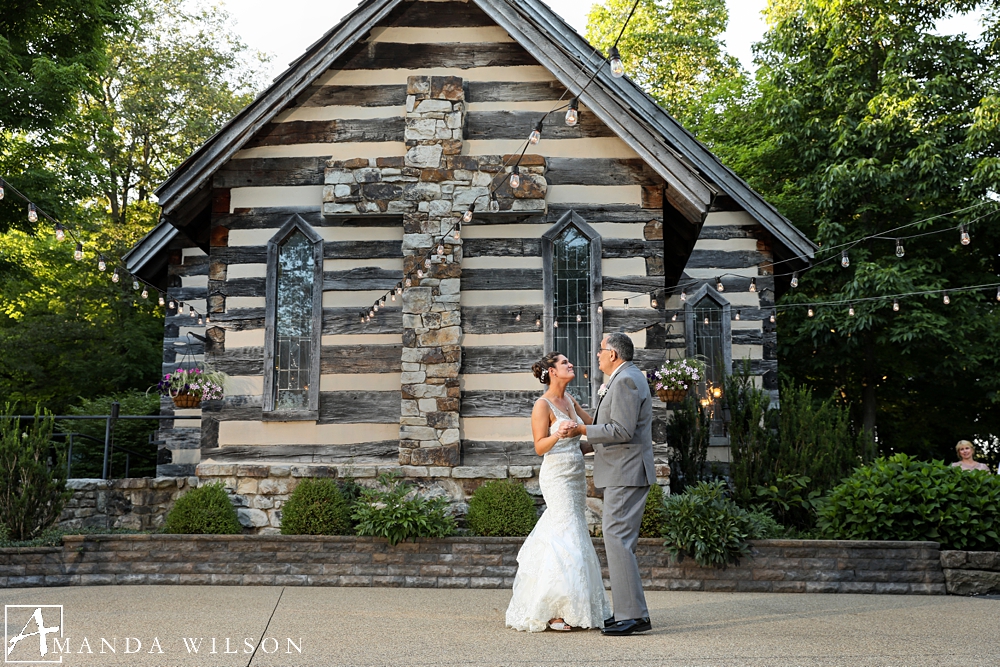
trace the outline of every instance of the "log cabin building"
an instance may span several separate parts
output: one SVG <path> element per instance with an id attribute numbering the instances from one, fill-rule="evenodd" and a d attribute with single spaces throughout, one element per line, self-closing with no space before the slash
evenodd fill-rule
<path id="1" fill-rule="evenodd" d="M 129 269 L 210 318 L 201 324 L 188 308 L 167 309 L 163 369 L 198 361 L 230 375 L 226 399 L 202 404 L 200 426 L 180 421 L 164 424 L 159 474 L 223 477 L 247 491 L 242 478 L 348 473 L 361 477 L 380 467 L 397 467 L 418 480 L 537 476 L 529 424 L 531 408 L 541 389 L 529 368 L 547 349 L 565 350 L 579 370 L 573 389 L 583 404 L 591 403 L 601 380 L 594 355 L 603 332 L 626 331 L 634 338 L 637 364 L 650 370 L 669 356 L 705 355 L 714 382 L 745 357 L 765 388 L 776 393 L 776 333 L 769 308 L 788 280 L 773 275 L 808 265 L 814 245 L 627 78 L 613 78 L 602 55 L 539 0 L 367 0 L 301 56 L 246 108 L 184 162 L 158 190 L 162 221 L 126 256 Z M 568 127 L 562 110 L 545 117 L 540 141 L 519 162 L 521 185 L 512 189 L 507 177 L 529 134 L 545 113 L 579 97 L 579 123 Z M 429 254 L 432 265 L 397 296 L 396 288 Z M 241 511 L 245 523 L 267 531 L 277 522 Z M 474 218 L 455 235 L 442 236 L 475 203 Z M 712 439 L 722 459 L 727 454 L 723 430 Z M 490 211 L 489 192 L 498 184 L 499 211 Z M 385 296 L 389 300 L 375 313 L 372 303 Z"/>

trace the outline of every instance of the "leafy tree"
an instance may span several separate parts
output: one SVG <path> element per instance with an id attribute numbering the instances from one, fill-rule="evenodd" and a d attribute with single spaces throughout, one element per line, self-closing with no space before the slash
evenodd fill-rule
<path id="1" fill-rule="evenodd" d="M 728 16 L 725 0 L 641 0 L 618 45 L 628 75 L 654 97 L 659 104 L 690 129 L 701 124 L 704 116 L 720 100 L 741 90 L 745 74 L 734 57 L 726 53 L 719 38 L 726 28 Z M 608 0 L 604 4 L 594 5 L 588 17 L 587 39 L 606 53 L 617 37 L 634 4 L 633 0 Z"/>

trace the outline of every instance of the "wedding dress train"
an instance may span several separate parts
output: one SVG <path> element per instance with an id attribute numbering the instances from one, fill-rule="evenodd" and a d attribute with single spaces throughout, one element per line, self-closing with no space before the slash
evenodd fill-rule
<path id="1" fill-rule="evenodd" d="M 611 616 L 598 559 L 588 532 L 585 515 L 586 485 L 584 461 L 577 437 L 560 439 L 544 456 L 539 477 L 539 483 L 546 505 L 545 511 L 525 541 L 517 556 L 518 568 L 513 586 L 513 596 L 506 613 L 506 626 L 521 631 L 540 632 L 545 630 L 550 619 L 561 618 L 569 625 L 576 628 L 602 628 L 604 619 Z M 549 427 L 552 435 L 562 421 L 578 421 L 572 405 L 572 416 L 566 414 L 549 402 L 558 420 Z"/>

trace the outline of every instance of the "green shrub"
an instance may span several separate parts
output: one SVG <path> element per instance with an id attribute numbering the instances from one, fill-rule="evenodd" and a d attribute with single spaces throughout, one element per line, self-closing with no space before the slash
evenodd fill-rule
<path id="1" fill-rule="evenodd" d="M 815 524 L 815 510 L 821 502 L 821 491 L 814 489 L 810 490 L 812 485 L 810 477 L 793 475 L 783 476 L 778 475 L 768 485 L 758 485 L 755 493 L 763 508 L 776 515 L 781 524 L 798 529 L 809 528 Z"/>
<path id="2" fill-rule="evenodd" d="M 692 396 L 688 396 L 680 405 L 675 408 L 666 423 L 667 442 L 671 444 L 669 461 L 671 473 L 671 489 L 673 493 L 682 493 L 688 487 L 707 479 L 706 463 L 710 432 L 706 410 Z"/>
<path id="3" fill-rule="evenodd" d="M 474 492 L 468 503 L 469 508 L 466 519 L 469 530 L 475 535 L 488 536 L 528 536 L 538 519 L 538 516 L 534 501 L 522 485 L 509 480 L 493 480 L 485 483 Z"/>
<path id="4" fill-rule="evenodd" d="M 859 468 L 841 484 L 833 489 L 818 510 L 818 527 L 825 537 L 836 539 L 907 540 L 928 540 L 940 542 L 943 549 L 998 551 L 1000 546 L 1000 477 L 981 471 L 963 471 L 939 461 L 925 462 L 915 460 L 904 454 L 897 454 L 887 459 L 878 459 L 870 465 Z"/>
<path id="5" fill-rule="evenodd" d="M 446 537 L 455 531 L 455 520 L 448 512 L 448 502 L 444 497 L 425 498 L 416 494 L 413 487 L 388 474 L 383 474 L 378 477 L 379 489 L 362 488 L 352 517 L 357 523 L 357 534 L 387 538 L 391 546 L 408 539 L 420 537 Z"/>
<path id="6" fill-rule="evenodd" d="M 100 478 L 103 473 L 103 451 L 106 426 L 106 420 L 59 420 L 55 428 L 61 433 L 79 433 L 97 439 L 75 438 L 73 449 L 73 459 L 70 473 L 73 478 Z M 155 476 L 157 448 L 149 444 L 149 436 L 159 428 L 158 420 L 117 420 L 112 435 L 112 444 L 119 448 L 124 447 L 140 455 L 129 457 L 130 476 Z M 160 401 L 158 394 L 148 394 L 136 389 L 124 392 L 90 398 L 79 397 L 76 405 L 68 408 L 66 415 L 108 415 L 111 411 L 111 404 L 116 401 L 120 403 L 120 415 L 159 415 Z M 126 453 L 118 449 L 112 453 L 112 474 L 124 474 Z"/>
<path id="7" fill-rule="evenodd" d="M 657 538 L 662 536 L 665 518 L 664 507 L 664 496 L 662 488 L 657 484 L 652 484 L 646 499 L 640 530 L 639 536 L 645 538 Z"/>
<path id="8" fill-rule="evenodd" d="M 239 534 L 242 530 L 235 510 L 222 484 L 216 483 L 192 489 L 178 499 L 168 514 L 165 525 L 165 532 L 173 534 Z"/>
<path id="9" fill-rule="evenodd" d="M 748 540 L 751 533 L 751 521 L 747 512 L 726 496 L 724 481 L 699 483 L 682 494 L 670 495 L 664 502 L 665 521 L 663 534 L 667 551 L 681 560 L 686 556 L 692 558 L 700 565 L 725 569 L 730 564 L 738 565 L 741 558 L 749 554 Z"/>
<path id="10" fill-rule="evenodd" d="M 349 535 L 354 533 L 351 517 L 352 509 L 335 480 L 325 479 L 303 479 L 296 487 L 286 503 L 282 506 L 281 533 L 287 535 Z"/>
<path id="11" fill-rule="evenodd" d="M 54 423 L 51 415 L 43 415 L 36 410 L 34 420 L 26 424 L 9 417 L 0 419 L 0 521 L 4 526 L 8 538 L 15 541 L 28 540 L 38 536 L 57 520 L 72 492 L 66 490 L 65 451 L 63 446 L 52 443 Z M 8 403 L 4 408 L 5 414 L 13 414 L 14 408 Z"/>
<path id="12" fill-rule="evenodd" d="M 754 540 L 763 539 L 774 539 L 786 536 L 787 531 L 782 525 L 778 523 L 772 515 L 764 508 L 759 508 L 749 511 L 747 515 L 749 523 L 748 539 Z"/>

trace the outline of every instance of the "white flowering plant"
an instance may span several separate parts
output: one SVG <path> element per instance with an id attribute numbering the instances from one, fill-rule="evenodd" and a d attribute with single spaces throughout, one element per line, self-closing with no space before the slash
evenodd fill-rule
<path id="1" fill-rule="evenodd" d="M 677 360 L 668 360 L 659 368 L 646 374 L 651 392 L 664 391 L 686 391 L 696 386 L 698 382 L 704 380 L 706 372 L 705 362 L 691 358 L 686 358 Z"/>
<path id="2" fill-rule="evenodd" d="M 225 373 L 214 371 L 206 371 L 199 368 L 179 368 L 171 373 L 166 374 L 157 386 L 157 389 L 161 395 L 173 398 L 185 394 L 194 396 L 199 400 L 210 400 L 221 399 L 224 395 L 224 388 L 226 377 Z"/>

